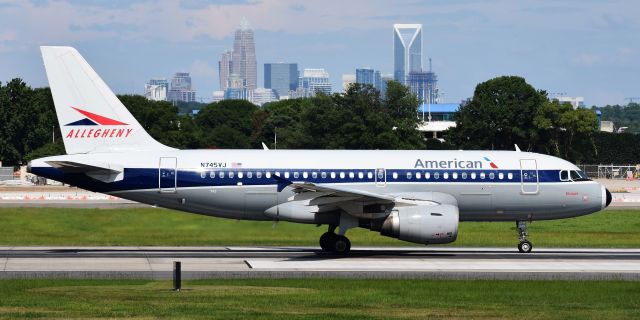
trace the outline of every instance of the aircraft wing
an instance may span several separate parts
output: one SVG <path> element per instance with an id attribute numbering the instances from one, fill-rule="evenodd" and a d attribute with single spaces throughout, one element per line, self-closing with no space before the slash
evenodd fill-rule
<path id="1" fill-rule="evenodd" d="M 72 161 L 47 161 L 46 163 L 57 169 L 64 171 L 66 173 L 76 173 L 85 174 L 90 177 L 103 182 L 110 182 L 119 181 L 123 179 L 124 168 L 113 164 L 104 164 L 94 163 L 90 164 Z"/>
<path id="2" fill-rule="evenodd" d="M 329 186 L 319 185 L 308 182 L 302 183 L 291 183 L 288 187 L 292 187 L 294 192 L 298 193 L 311 191 L 314 192 L 321 192 L 325 195 L 330 195 L 338 197 L 353 198 L 368 198 L 372 200 L 379 200 L 382 202 L 391 202 L 395 201 L 395 197 L 387 195 L 349 188 L 337 186 Z"/>

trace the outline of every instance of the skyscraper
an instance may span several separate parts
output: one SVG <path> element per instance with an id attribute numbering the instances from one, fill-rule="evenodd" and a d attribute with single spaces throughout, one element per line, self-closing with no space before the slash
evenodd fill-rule
<path id="1" fill-rule="evenodd" d="M 223 91 L 228 87 L 228 83 L 229 75 L 233 72 L 232 65 L 232 51 L 229 50 L 223 53 L 219 61 L 219 72 L 220 90 Z"/>
<path id="2" fill-rule="evenodd" d="M 176 101 L 191 102 L 196 101 L 196 92 L 192 88 L 190 73 L 178 72 L 177 71 L 171 81 L 171 88 L 168 93 L 168 100 L 175 103 Z"/>
<path id="3" fill-rule="evenodd" d="M 381 90 L 381 72 L 370 68 L 361 68 L 356 70 L 356 83 L 361 84 L 365 84 L 372 85 L 375 89 Z"/>
<path id="4" fill-rule="evenodd" d="M 299 75 L 297 63 L 264 63 L 264 87 L 266 88 L 273 89 L 279 98 L 287 97 L 290 95 L 289 91 L 295 91 L 298 86 L 298 79 Z"/>
<path id="5" fill-rule="evenodd" d="M 232 72 L 238 74 L 240 78 L 244 80 L 245 85 L 248 90 L 254 90 L 257 86 L 257 67 L 254 36 L 253 30 L 249 26 L 247 20 L 243 18 L 238 29 L 235 32 L 234 44 L 232 58 Z"/>
<path id="6" fill-rule="evenodd" d="M 149 82 L 145 84 L 145 96 L 148 100 L 159 101 L 166 101 L 169 87 L 168 81 L 163 78 L 152 78 Z"/>
<path id="7" fill-rule="evenodd" d="M 394 24 L 394 40 L 393 44 L 394 56 L 394 80 L 405 83 L 410 72 L 418 72 L 422 71 L 422 24 Z"/>

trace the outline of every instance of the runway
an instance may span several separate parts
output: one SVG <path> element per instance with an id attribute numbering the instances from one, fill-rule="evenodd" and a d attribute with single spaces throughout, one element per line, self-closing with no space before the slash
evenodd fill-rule
<path id="1" fill-rule="evenodd" d="M 553 249 L 535 248 L 533 253 L 521 254 L 514 248 L 474 248 L 418 247 L 389 248 L 367 247 L 354 248 L 349 256 L 338 256 L 309 247 L 0 247 L 0 278 L 93 278 L 134 279 L 171 279 L 173 261 L 182 261 L 183 279 L 230 278 L 253 278 L 257 277 L 278 278 L 306 277 L 393 278 L 474 279 L 543 280 L 549 279 L 610 280 L 640 280 L 640 249 Z"/>

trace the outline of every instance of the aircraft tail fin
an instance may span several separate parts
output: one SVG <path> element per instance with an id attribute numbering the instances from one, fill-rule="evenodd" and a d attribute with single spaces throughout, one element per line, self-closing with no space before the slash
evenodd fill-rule
<path id="1" fill-rule="evenodd" d="M 122 152 L 138 150 L 153 150 L 172 149 L 161 144 L 151 137 L 131 114 L 77 50 L 71 47 L 42 46 L 41 51 L 65 147 L 67 154 L 107 152 Z"/>

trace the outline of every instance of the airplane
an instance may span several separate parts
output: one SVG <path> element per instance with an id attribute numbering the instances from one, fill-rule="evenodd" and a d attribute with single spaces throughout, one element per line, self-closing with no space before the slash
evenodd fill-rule
<path id="1" fill-rule="evenodd" d="M 348 254 L 352 245 L 345 235 L 348 230 L 358 227 L 377 232 L 384 236 L 425 245 L 451 243 L 457 239 L 459 221 L 516 221 L 519 252 L 530 253 L 533 247 L 528 238 L 527 222 L 569 218 L 601 211 L 612 202 L 611 193 L 603 186 L 592 180 L 574 164 L 556 157 L 517 150 L 513 151 L 349 150 L 271 150 L 267 148 L 251 150 L 180 150 L 163 145 L 150 136 L 80 54 L 72 47 L 42 46 L 41 51 L 63 138 L 66 154 L 33 160 L 27 165 L 30 173 L 93 191 L 156 206 L 210 216 L 244 220 L 281 221 L 328 226 L 328 231 L 320 237 L 320 248 L 327 253 Z"/>

